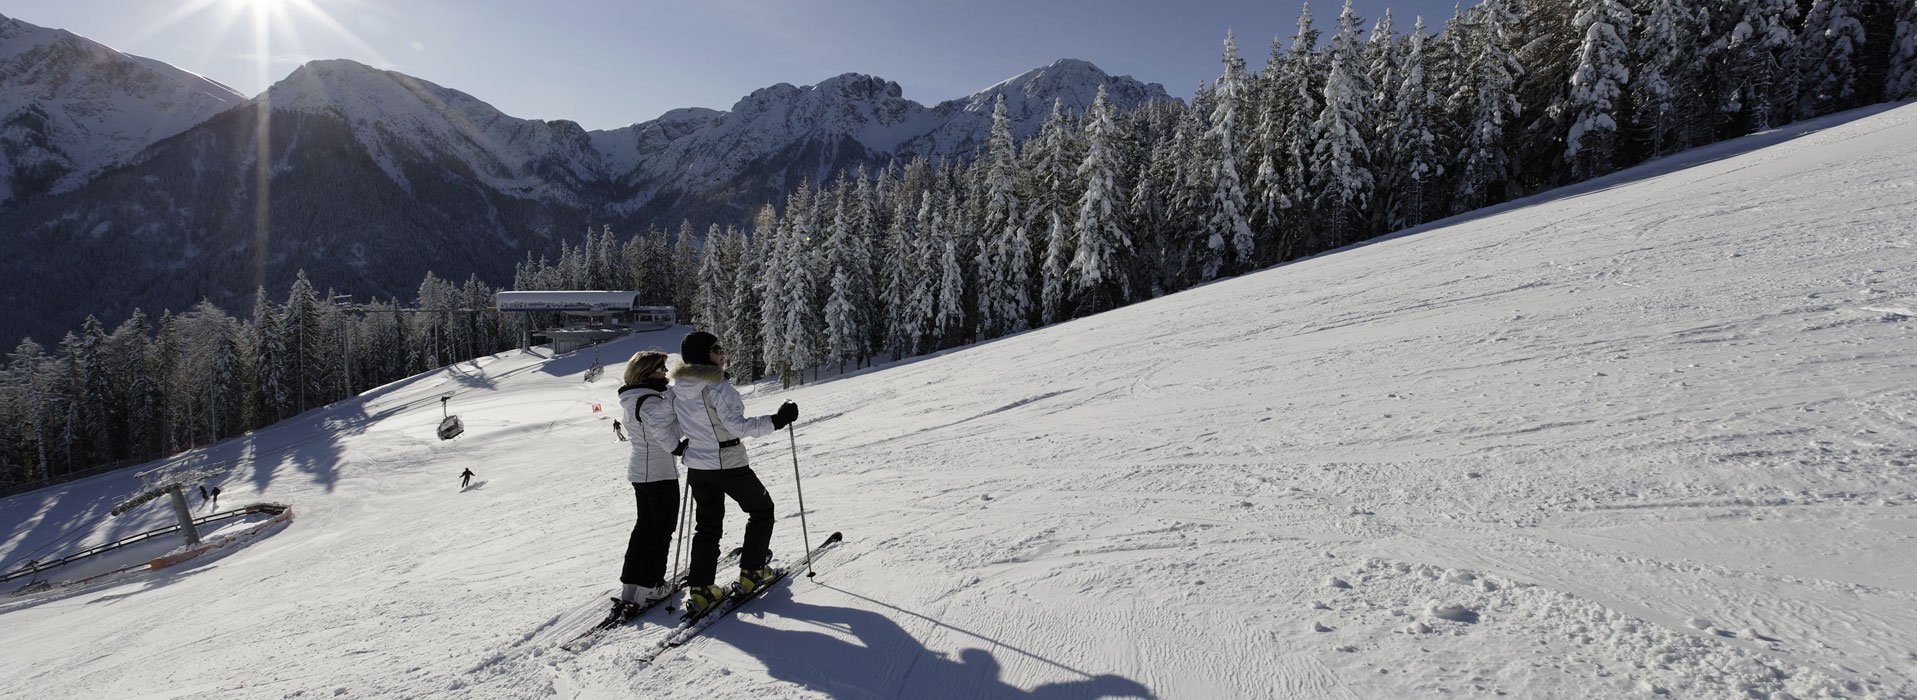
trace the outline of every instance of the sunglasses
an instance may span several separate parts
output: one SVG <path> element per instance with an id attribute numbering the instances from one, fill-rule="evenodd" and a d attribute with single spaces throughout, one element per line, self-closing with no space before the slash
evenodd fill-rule
<path id="1" fill-rule="evenodd" d="M 709 352 L 714 353 L 718 353 L 723 354 L 727 351 L 722 347 L 716 345 L 710 348 Z"/>

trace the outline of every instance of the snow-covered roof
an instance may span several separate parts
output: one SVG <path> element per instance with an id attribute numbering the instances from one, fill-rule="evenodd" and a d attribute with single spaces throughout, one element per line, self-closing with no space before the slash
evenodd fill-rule
<path id="1" fill-rule="evenodd" d="M 504 291 L 496 294 L 496 307 L 497 311 L 527 311 L 550 312 L 577 311 L 604 312 L 609 311 L 628 311 L 638 307 L 638 293 L 631 291 Z"/>

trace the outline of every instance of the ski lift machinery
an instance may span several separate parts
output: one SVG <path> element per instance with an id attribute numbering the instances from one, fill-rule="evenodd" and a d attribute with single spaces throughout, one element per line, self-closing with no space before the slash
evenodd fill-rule
<path id="1" fill-rule="evenodd" d="M 449 414 L 448 403 L 452 394 L 448 394 L 440 397 L 443 418 L 437 429 L 437 435 L 442 440 L 451 440 L 464 432 L 463 424 L 458 416 Z"/>

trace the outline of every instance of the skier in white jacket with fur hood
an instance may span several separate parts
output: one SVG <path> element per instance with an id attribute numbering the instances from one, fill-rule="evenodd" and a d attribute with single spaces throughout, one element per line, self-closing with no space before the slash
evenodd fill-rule
<path id="1" fill-rule="evenodd" d="M 684 454 L 688 483 L 695 505 L 695 526 L 687 577 L 689 593 L 688 605 L 695 611 L 704 611 L 724 596 L 724 589 L 714 584 L 724 518 L 725 498 L 733 499 L 749 515 L 741 554 L 739 587 L 748 592 L 772 579 L 769 545 L 774 523 L 773 503 L 767 491 L 749 465 L 741 438 L 764 436 L 796 421 L 798 406 L 788 400 L 773 416 L 744 417 L 742 398 L 723 370 L 725 351 L 714 335 L 699 330 L 687 336 L 681 346 L 682 365 L 673 371 L 673 408 L 687 442 Z"/>
<path id="2" fill-rule="evenodd" d="M 637 518 L 629 540 L 620 577 L 621 595 L 614 599 L 610 617 L 624 622 L 643 607 L 669 596 L 673 586 L 665 581 L 666 562 L 679 513 L 679 470 L 674 457 L 685 450 L 666 373 L 667 354 L 657 351 L 641 351 L 627 361 L 619 396 L 626 426 L 638 426 L 632 437 L 628 469 L 637 505 Z"/>

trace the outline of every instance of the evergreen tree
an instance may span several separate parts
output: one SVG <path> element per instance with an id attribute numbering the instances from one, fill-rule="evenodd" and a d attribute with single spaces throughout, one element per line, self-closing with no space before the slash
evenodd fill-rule
<path id="1" fill-rule="evenodd" d="M 288 410 L 292 405 L 292 381 L 288 371 L 286 339 L 279 311 L 270 301 L 263 286 L 256 291 L 253 313 L 252 354 L 257 363 L 257 379 L 253 391 L 254 396 L 253 427 L 261 427 L 276 422 L 289 415 Z"/>
<path id="2" fill-rule="evenodd" d="M 1313 218 L 1312 156 L 1315 146 L 1314 120 L 1323 110 L 1320 100 L 1324 90 L 1318 69 L 1317 44 L 1320 34 L 1315 26 L 1307 3 L 1303 8 L 1282 71 L 1273 81 L 1273 100 L 1286 105 L 1278 110 L 1277 144 L 1274 149 L 1275 175 L 1279 184 L 1276 194 L 1265 194 L 1282 211 L 1281 216 L 1286 222 L 1273 227 L 1276 261 L 1290 260 L 1305 254 L 1304 246 Z"/>
<path id="3" fill-rule="evenodd" d="M 935 341 L 942 347 L 948 347 L 962 343 L 966 334 L 964 301 L 966 297 L 961 261 L 964 257 L 960 204 L 957 193 L 948 193 L 946 205 L 935 215 L 932 225 L 938 250 L 937 306 L 933 321 Z"/>
<path id="4" fill-rule="evenodd" d="M 1856 105 L 1858 69 L 1857 57 L 1865 43 L 1865 31 L 1859 19 L 1862 14 L 1861 0 L 1813 0 L 1800 35 L 1800 88 L 1798 118 L 1807 118 L 1846 109 Z"/>
<path id="5" fill-rule="evenodd" d="M 1361 223 L 1375 185 L 1369 162 L 1369 148 L 1363 139 L 1363 125 L 1370 119 L 1366 113 L 1368 87 L 1363 84 L 1358 52 L 1358 38 L 1361 22 L 1352 5 L 1351 0 L 1347 0 L 1338 22 L 1339 29 L 1325 58 L 1327 66 L 1322 108 L 1312 126 L 1314 140 L 1309 169 L 1317 199 L 1316 206 L 1327 224 L 1327 247 L 1341 246 L 1362 238 Z"/>
<path id="6" fill-rule="evenodd" d="M 916 278 L 912 283 L 912 291 L 902 319 L 907 323 L 905 338 L 909 340 L 910 354 L 917 355 L 937 349 L 938 327 L 934 320 L 938 311 L 939 275 L 945 269 L 940 261 L 944 246 L 939 231 L 942 224 L 942 218 L 934 201 L 935 193 L 929 188 L 922 191 L 913 233 L 916 262 L 913 267 Z"/>
<path id="7" fill-rule="evenodd" d="M 1410 34 L 1404 40 L 1404 49 L 1394 73 L 1399 79 L 1386 113 L 1380 136 L 1389 157 L 1381 173 L 1390 183 L 1379 188 L 1390 196 L 1384 207 L 1386 229 L 1395 230 L 1427 222 L 1436 204 L 1435 192 L 1445 168 L 1439 156 L 1435 124 L 1438 118 L 1438 96 L 1427 81 L 1425 46 L 1428 36 L 1421 16 Z"/>
<path id="8" fill-rule="evenodd" d="M 1686 72 L 1685 56 L 1694 48 L 1689 45 L 1698 27 L 1692 18 L 1697 14 L 1688 0 L 1642 0 L 1648 4 L 1648 10 L 1632 43 L 1631 54 L 1637 73 L 1629 83 L 1633 117 L 1633 129 L 1646 146 L 1650 157 L 1660 157 L 1677 142 L 1684 115 L 1683 97 L 1694 89 Z"/>
<path id="9" fill-rule="evenodd" d="M 1070 287 L 1069 264 L 1076 256 L 1072 248 L 1072 235 L 1056 212 L 1047 214 L 1047 251 L 1043 263 L 1041 278 L 1043 283 L 1041 302 L 1044 326 L 1071 318 L 1072 312 L 1068 291 Z"/>
<path id="10" fill-rule="evenodd" d="M 786 220 L 793 211 L 792 198 L 800 194 L 796 192 L 789 196 L 785 215 L 774 222 L 774 226 L 762 230 L 762 266 L 757 283 L 760 291 L 761 313 L 759 325 L 761 338 L 761 355 L 767 372 L 777 374 L 789 385 L 794 371 L 787 355 L 791 344 L 786 340 L 785 305 L 790 302 L 787 294 L 785 276 L 788 272 L 786 263 L 792 234 Z"/>
<path id="11" fill-rule="evenodd" d="M 1225 68 L 1214 89 L 1209 129 L 1206 134 L 1211 190 L 1204 223 L 1205 245 L 1201 277 L 1208 281 L 1227 271 L 1235 274 L 1249 269 L 1255 246 L 1249 224 L 1245 218 L 1246 200 L 1240 168 L 1241 142 L 1235 138 L 1241 130 L 1239 107 L 1249 89 L 1249 79 L 1245 71 L 1245 64 L 1238 54 L 1233 37 L 1229 33 L 1225 39 L 1223 61 Z M 1117 245 L 1095 254 L 1113 255 L 1125 245 Z M 1079 257 L 1085 256 L 1085 241 L 1080 241 Z M 1109 308 L 1112 300 L 1107 298 L 1098 310 Z M 1077 230 L 1084 231 L 1086 227 L 1081 223 Z M 1081 280 L 1078 285 L 1082 289 L 1086 283 Z M 1080 267 L 1075 261 L 1074 271 Z"/>
<path id="12" fill-rule="evenodd" d="M 1077 243 L 1070 265 L 1069 274 L 1078 313 L 1089 314 L 1114 308 L 1130 301 L 1131 292 L 1123 258 L 1131 249 L 1130 236 L 1123 226 L 1124 196 L 1117 188 L 1117 176 L 1123 166 L 1118 159 L 1117 128 L 1113 120 L 1111 104 L 1105 87 L 1101 85 L 1084 122 L 1086 155 L 1077 172 L 1084 184 L 1074 233 Z M 1228 118 L 1219 128 L 1229 138 Z M 1228 36 L 1227 55 L 1235 57 Z M 1249 234 L 1247 229 L 1243 234 L 1248 244 Z"/>
<path id="13" fill-rule="evenodd" d="M 683 220 L 672 251 L 671 266 L 672 293 L 671 301 L 681 322 L 689 322 L 693 319 L 696 306 L 695 298 L 699 292 L 698 255 L 694 230 L 689 220 Z"/>
<path id="14" fill-rule="evenodd" d="M 1510 176 L 1511 159 L 1505 143 L 1509 121 L 1520 114 L 1520 104 L 1512 89 L 1521 67 L 1503 46 L 1510 16 L 1499 3 L 1488 2 L 1479 8 L 1477 22 L 1468 24 L 1472 36 L 1464 40 L 1469 57 L 1459 88 L 1449 100 L 1462 119 L 1462 140 L 1456 159 L 1456 189 L 1452 208 L 1454 212 L 1470 211 L 1495 201 Z"/>
<path id="15" fill-rule="evenodd" d="M 1570 92 L 1566 110 L 1571 116 L 1571 124 L 1565 139 L 1564 158 L 1570 163 L 1573 177 L 1580 180 L 1607 173 L 1615 169 L 1621 98 L 1630 78 L 1628 32 L 1635 19 L 1632 13 L 1617 0 L 1578 0 L 1580 7 L 1573 23 L 1583 39 L 1579 49 L 1577 63 L 1570 80 Z"/>
<path id="16" fill-rule="evenodd" d="M 868 242 L 864 232 L 855 229 L 853 207 L 842 201 L 834 217 L 828 248 L 830 259 L 830 289 L 824 312 L 826 342 L 824 362 L 837 364 L 841 373 L 847 363 L 853 363 L 855 367 L 869 355 L 869 313 L 873 305 L 869 274 L 871 266 Z"/>
<path id="17" fill-rule="evenodd" d="M 698 293 L 692 321 L 700 328 L 729 341 L 733 336 L 728 324 L 733 293 L 733 278 L 729 275 L 725 261 L 725 246 L 730 237 L 721 234 L 717 224 L 712 224 L 708 230 L 696 273 Z"/>
<path id="18" fill-rule="evenodd" d="M 1745 113 L 1748 127 L 1761 130 L 1786 123 L 1796 111 L 1796 36 L 1789 28 L 1799 15 L 1795 0 L 1749 0 L 1742 4 L 1737 23 L 1712 52 L 1731 81 L 1714 87 L 1714 91 L 1724 95 L 1723 109 Z"/>
<path id="19" fill-rule="evenodd" d="M 34 479 L 49 480 L 54 476 L 49 446 L 52 435 L 51 395 L 49 361 L 43 347 L 28 338 L 23 338 L 8 358 L 8 372 L 19 384 L 18 396 L 27 415 L 21 427 L 26 439 L 32 448 L 31 453 L 35 468 Z"/>
<path id="20" fill-rule="evenodd" d="M 1897 0 L 1897 5 L 1894 36 L 1891 49 L 1892 53 L 1886 83 L 1886 99 L 1897 100 L 1917 97 L 1917 0 Z"/>
<path id="21" fill-rule="evenodd" d="M 977 287 L 981 333 L 988 338 L 1023 329 L 1030 313 L 1029 295 L 1031 254 L 1018 193 L 1018 162 L 1004 95 L 1000 93 L 995 103 L 990 134 L 986 146 L 986 161 L 976 169 L 983 176 L 981 229 L 983 245 L 979 245 Z"/>

